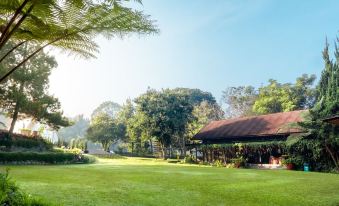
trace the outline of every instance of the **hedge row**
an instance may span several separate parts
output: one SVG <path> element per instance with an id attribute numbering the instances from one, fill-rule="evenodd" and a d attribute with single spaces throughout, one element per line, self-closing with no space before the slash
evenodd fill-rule
<path id="1" fill-rule="evenodd" d="M 33 163 L 54 164 L 59 164 L 80 163 L 90 163 L 96 161 L 91 156 L 79 154 L 70 153 L 50 152 L 39 153 L 37 152 L 0 152 L 0 163 L 4 164 L 11 163 L 30 163 L 35 164 Z"/>
<path id="2" fill-rule="evenodd" d="M 0 133 L 0 146 L 5 146 L 6 148 L 17 147 L 26 148 L 30 149 L 33 148 L 37 148 L 40 150 L 50 150 L 53 148 L 53 144 L 47 141 L 40 137 L 29 137 L 22 135 L 15 134 L 11 135 L 7 133 L 1 132 Z"/>

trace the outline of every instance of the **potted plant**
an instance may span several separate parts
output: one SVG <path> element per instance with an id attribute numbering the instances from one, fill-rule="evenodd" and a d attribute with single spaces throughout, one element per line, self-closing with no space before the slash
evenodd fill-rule
<path id="1" fill-rule="evenodd" d="M 294 164 L 292 159 L 291 158 L 287 158 L 282 160 L 282 164 L 286 166 L 287 170 L 293 170 L 294 168 Z"/>

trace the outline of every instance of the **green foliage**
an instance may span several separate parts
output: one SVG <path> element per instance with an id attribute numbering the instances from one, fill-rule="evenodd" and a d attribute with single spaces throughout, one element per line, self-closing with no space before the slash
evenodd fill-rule
<path id="1" fill-rule="evenodd" d="M 317 76 L 304 74 L 302 76 L 297 78 L 295 84 L 288 83 L 282 84 L 275 80 L 271 79 L 269 80 L 269 84 L 265 86 L 261 86 L 258 90 L 251 86 L 230 87 L 225 90 L 222 97 L 224 103 L 226 103 L 226 114 L 228 117 L 251 116 L 257 114 L 264 114 L 305 109 L 311 108 L 314 105 L 317 94 L 316 89 L 312 86 Z"/>
<path id="2" fill-rule="evenodd" d="M 210 122 L 212 121 L 219 120 L 223 119 L 224 115 L 224 113 L 219 105 L 215 103 L 209 103 L 208 101 L 204 100 L 199 104 L 195 106 L 194 107 L 192 112 L 193 120 L 189 122 L 188 122 L 185 134 L 189 140 L 190 139 L 196 134 L 206 125 Z"/>
<path id="3" fill-rule="evenodd" d="M 269 80 L 269 85 L 259 88 L 258 97 L 254 103 L 253 107 L 253 111 L 258 114 L 264 114 L 280 112 L 284 112 L 303 109 L 309 108 L 313 106 L 315 101 L 316 94 L 316 90 L 312 86 L 315 79 L 315 75 L 308 75 L 304 74 L 296 80 L 296 84 L 282 84 L 273 79 Z"/>
<path id="4" fill-rule="evenodd" d="M 10 134 L 8 133 L 2 133 L 0 139 L 0 145 L 6 147 L 8 149 L 12 146 L 13 142 L 13 141 Z"/>
<path id="5" fill-rule="evenodd" d="M 224 164 L 221 162 L 223 161 L 217 160 L 215 162 L 214 160 L 213 166 L 220 167 L 224 167 Z"/>
<path id="6" fill-rule="evenodd" d="M 29 138 L 17 137 L 13 139 L 13 143 L 12 146 L 17 147 L 32 149 L 33 148 L 37 148 L 41 151 L 51 150 L 53 148 L 53 144 L 41 138 Z"/>
<path id="7" fill-rule="evenodd" d="M 70 140 L 69 147 L 71 149 L 79 149 L 83 151 L 87 150 L 87 139 L 85 138 L 74 138 Z"/>
<path id="8" fill-rule="evenodd" d="M 154 21 L 150 20 L 148 15 L 142 14 L 144 13 L 124 6 L 124 0 L 74 0 L 70 1 L 66 0 L 46 0 L 42 1 L 30 0 L 15 0 L 11 1 L 0 1 L 0 24 L 3 25 L 3 31 L 0 36 L 0 51 L 9 39 L 14 40 L 20 43 L 24 41 L 36 41 L 41 46 L 35 51 L 39 51 L 47 46 L 51 45 L 62 50 L 79 55 L 86 58 L 93 57 L 98 50 L 98 46 L 94 40 L 99 34 L 107 38 L 118 37 L 122 37 L 131 33 L 146 34 L 155 33 L 159 31 L 154 25 Z M 26 59 L 34 56 L 35 52 L 32 52 Z M 18 66 L 26 61 L 24 59 Z"/>
<path id="9" fill-rule="evenodd" d="M 329 46 L 327 42 L 323 52 L 323 56 L 325 67 L 322 73 L 319 84 L 317 88 L 318 92 L 317 104 L 310 111 L 309 117 L 303 122 L 300 125 L 308 130 L 308 135 L 298 144 L 296 144 L 297 149 L 304 149 L 304 154 L 292 153 L 292 157 L 300 158 L 303 162 L 310 163 L 312 167 L 318 170 L 328 171 L 335 170 L 339 171 L 339 127 L 322 121 L 324 119 L 339 114 L 339 61 L 339 49 L 336 45 L 334 54 L 335 56 L 335 60 L 331 60 L 329 56 Z"/>
<path id="10" fill-rule="evenodd" d="M 163 157 L 166 158 L 165 149 L 169 146 L 176 140 L 182 144 L 185 143 L 182 138 L 185 132 L 187 122 L 189 122 L 192 116 L 192 112 L 193 108 L 189 101 L 189 96 L 183 93 L 179 93 L 173 90 L 166 89 L 161 91 L 149 90 L 144 94 L 140 96 L 135 100 L 136 104 L 136 112 L 141 114 L 139 115 L 143 118 L 141 123 L 147 130 L 147 134 L 151 137 L 155 137 L 159 142 L 161 146 L 162 152 Z"/>
<path id="11" fill-rule="evenodd" d="M 96 142 L 100 142 L 105 150 L 106 151 L 108 150 L 110 145 L 113 143 L 125 138 L 125 126 L 117 121 L 118 120 L 114 119 L 109 115 L 104 113 L 101 113 L 97 115 L 92 120 L 87 132 L 86 138 L 91 141 Z"/>
<path id="12" fill-rule="evenodd" d="M 0 133 L 0 146 L 5 146 L 9 149 L 12 147 L 18 148 L 35 149 L 40 151 L 44 151 L 51 150 L 53 146 L 53 144 L 49 142 L 42 138 L 31 137 L 27 137 L 18 135 L 12 135 L 6 132 L 7 133 Z"/>
<path id="13" fill-rule="evenodd" d="M 49 76 L 54 68 L 57 66 L 55 58 L 42 51 L 32 58 L 23 65 L 22 64 L 22 69 L 12 74 L 2 85 L 0 91 L 0 104 L 7 116 L 13 119 L 10 130 L 11 133 L 14 128 L 16 120 L 29 117 L 35 120 L 48 125 L 57 130 L 61 126 L 68 126 L 69 124 L 68 120 L 62 116 L 62 112 L 60 103 L 57 98 L 48 94 L 49 82 Z M 24 59 L 28 54 L 36 49 L 37 45 L 33 43 L 26 43 L 24 47 L 16 50 L 2 62 L 0 64 L 0 75 L 6 73 L 11 67 Z M 0 56 L 3 55 L 4 50 L 0 50 Z M 12 45 L 14 43 L 10 42 L 8 44 Z"/>
<path id="14" fill-rule="evenodd" d="M 183 163 L 190 164 L 195 164 L 196 162 L 192 156 L 190 155 L 186 155 L 184 159 L 183 158 Z"/>
<path id="15" fill-rule="evenodd" d="M 230 117 L 250 116 L 254 114 L 252 110 L 253 105 L 255 101 L 258 97 L 258 93 L 254 87 L 252 86 L 241 86 L 237 87 L 229 87 L 225 90 L 223 91 L 222 98 L 223 102 L 227 104 L 226 113 L 227 117 L 232 118 Z"/>
<path id="16" fill-rule="evenodd" d="M 19 189 L 19 188 L 15 183 L 9 176 L 8 170 L 8 168 L 5 173 L 1 172 L 0 173 L 0 203 L 1 205 L 20 206 L 40 206 L 51 205 L 46 203 L 45 203 L 38 199 L 32 197 Z"/>
<path id="17" fill-rule="evenodd" d="M 188 97 L 188 101 L 190 105 L 196 106 L 200 104 L 202 102 L 207 102 L 210 104 L 216 104 L 216 101 L 212 94 L 210 92 L 206 92 L 199 89 L 181 88 L 176 88 L 172 90 L 175 93 L 177 93 Z"/>
<path id="18" fill-rule="evenodd" d="M 242 156 L 239 157 L 231 159 L 231 163 L 233 164 L 235 168 L 239 168 L 247 166 L 246 165 L 246 159 Z"/>
<path id="19" fill-rule="evenodd" d="M 0 152 L 0 161 L 1 163 L 10 164 L 16 163 L 17 164 L 59 164 L 80 163 L 90 163 L 92 162 L 92 158 L 90 156 L 81 154 L 61 152 Z"/>
<path id="20" fill-rule="evenodd" d="M 91 117 L 93 119 L 97 116 L 103 114 L 109 115 L 113 119 L 117 117 L 117 115 L 121 109 L 122 107 L 118 104 L 114 102 L 111 101 L 107 101 L 102 103 L 92 112 Z"/>

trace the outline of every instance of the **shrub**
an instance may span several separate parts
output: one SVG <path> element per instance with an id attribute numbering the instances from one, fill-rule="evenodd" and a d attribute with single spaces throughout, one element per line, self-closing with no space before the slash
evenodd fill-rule
<path id="1" fill-rule="evenodd" d="M 90 164 L 91 163 L 95 163 L 97 161 L 96 157 L 91 155 L 85 154 L 80 156 L 82 156 L 82 163 Z"/>
<path id="2" fill-rule="evenodd" d="M 8 168 L 5 173 L 0 173 L 0 205 L 21 206 L 41 206 L 50 205 L 50 204 L 45 203 L 38 199 L 34 198 L 29 195 L 28 195 L 19 189 L 15 182 L 10 179 L 8 173 Z"/>
<path id="3" fill-rule="evenodd" d="M 28 163 L 33 164 L 37 163 L 50 164 L 57 164 L 78 163 L 89 163 L 93 162 L 93 158 L 92 158 L 88 155 L 77 154 L 73 153 L 49 152 L 39 153 L 37 152 L 0 152 L 0 162 L 3 163 L 23 163 L 27 164 Z"/>
<path id="4" fill-rule="evenodd" d="M 12 140 L 9 134 L 7 133 L 5 133 L 0 136 L 1 137 L 0 140 L 0 145 L 6 147 L 6 148 L 10 148 L 12 145 Z"/>
<path id="5" fill-rule="evenodd" d="M 16 134 L 10 135 L 8 132 L 0 131 L 0 145 L 5 147 L 8 149 L 12 147 L 29 148 L 27 149 L 36 148 L 41 151 L 47 150 L 51 150 L 53 146 L 52 143 L 48 142 L 42 138 L 40 137 L 33 137 Z"/>
<path id="6" fill-rule="evenodd" d="M 183 161 L 183 163 L 190 164 L 195 164 L 196 162 L 192 156 L 189 155 L 185 156 L 185 157 Z"/>
<path id="7" fill-rule="evenodd" d="M 246 163 L 246 159 L 241 156 L 241 157 L 236 158 L 232 159 L 231 158 L 231 163 L 233 163 L 235 168 L 245 167 Z"/>
<path id="8" fill-rule="evenodd" d="M 50 150 L 53 148 L 53 144 L 48 142 L 41 138 L 23 138 L 21 137 L 17 138 L 18 137 L 14 138 L 13 137 L 12 146 L 26 148 L 37 148 L 41 151 Z"/>
<path id="9" fill-rule="evenodd" d="M 224 167 L 224 165 L 220 160 L 216 160 L 213 165 L 213 166 L 220 167 Z"/>

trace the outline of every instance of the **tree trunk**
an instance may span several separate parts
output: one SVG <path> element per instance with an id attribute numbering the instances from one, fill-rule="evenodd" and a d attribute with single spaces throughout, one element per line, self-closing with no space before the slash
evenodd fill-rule
<path id="1" fill-rule="evenodd" d="M 152 156 L 154 152 L 153 150 L 153 146 L 152 139 L 150 139 L 150 145 Z"/>
<path id="2" fill-rule="evenodd" d="M 9 134 L 13 134 L 14 129 L 16 121 L 17 121 L 18 115 L 19 105 L 17 101 L 13 115 L 12 121 L 11 124 L 9 131 Z"/>
<path id="3" fill-rule="evenodd" d="M 337 158 L 335 157 L 333 152 L 329 146 L 325 143 L 325 146 L 326 150 L 330 155 L 334 163 L 337 170 L 339 170 L 339 162 Z"/>
<path id="4" fill-rule="evenodd" d="M 182 156 L 185 157 L 186 155 L 186 151 L 185 142 L 185 138 L 183 134 L 182 136 L 182 154 L 183 152 Z"/>
<path id="5" fill-rule="evenodd" d="M 9 130 L 9 134 L 13 134 L 14 129 L 16 121 L 17 121 L 18 117 L 19 110 L 20 106 L 20 102 L 19 97 L 16 101 L 16 103 L 12 119 L 11 125 Z M 19 93 L 22 93 L 24 88 L 24 83 L 21 83 L 19 91 Z"/>
<path id="6" fill-rule="evenodd" d="M 195 160 L 198 161 L 198 147 L 196 145 L 195 150 Z"/>
<path id="7" fill-rule="evenodd" d="M 162 157 L 165 161 L 166 159 L 166 149 L 164 145 L 160 142 L 159 141 L 160 145 L 162 154 Z"/>

